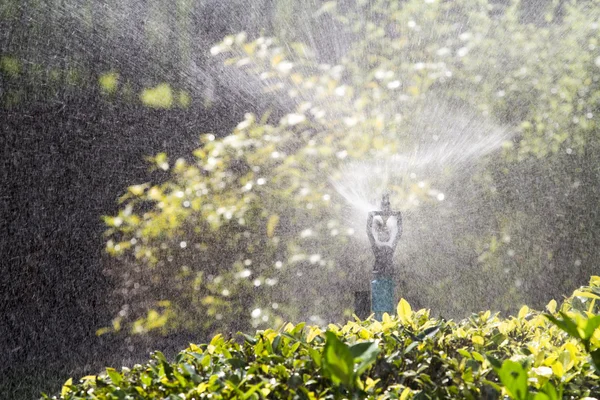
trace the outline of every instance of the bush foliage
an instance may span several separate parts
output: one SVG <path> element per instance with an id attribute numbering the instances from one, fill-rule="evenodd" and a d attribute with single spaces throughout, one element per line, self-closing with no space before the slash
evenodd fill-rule
<path id="1" fill-rule="evenodd" d="M 381 322 L 372 319 L 351 321 L 342 326 L 332 324 L 326 327 L 287 324 L 277 330 L 260 330 L 254 335 L 239 334 L 234 338 L 226 338 L 219 334 L 206 344 L 191 345 L 170 363 L 161 352 L 154 353 L 149 363 L 119 370 L 111 368 L 96 376 L 85 376 L 76 383 L 69 379 L 62 388 L 61 399 L 195 399 L 209 398 L 264 399 L 335 399 L 350 398 L 389 399 L 498 399 L 505 395 L 518 400 L 549 400 L 563 398 L 582 398 L 600 393 L 598 370 L 600 363 L 600 317 L 596 303 L 600 296 L 600 277 L 592 277 L 590 285 L 577 291 L 559 307 L 554 299 L 546 306 L 548 315 L 522 306 L 517 317 L 504 318 L 489 311 L 481 312 L 459 322 L 431 317 L 428 310 L 413 311 L 405 300 L 400 300 L 395 317 L 385 314 Z"/>

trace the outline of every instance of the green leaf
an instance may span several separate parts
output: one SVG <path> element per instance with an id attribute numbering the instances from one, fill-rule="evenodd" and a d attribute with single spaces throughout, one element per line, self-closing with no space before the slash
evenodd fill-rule
<path id="1" fill-rule="evenodd" d="M 326 337 L 326 343 L 323 352 L 323 369 L 335 384 L 343 384 L 351 389 L 354 385 L 354 358 L 348 346 L 339 340 L 335 333 L 328 331 L 325 333 Z"/>
<path id="2" fill-rule="evenodd" d="M 272 345 L 273 353 L 278 354 L 279 354 L 279 348 L 281 344 L 282 340 L 282 336 L 278 335 L 273 339 Z"/>
<path id="3" fill-rule="evenodd" d="M 255 337 L 249 335 L 241 332 L 238 332 L 238 335 L 240 335 L 244 337 L 245 341 L 251 344 L 251 345 L 255 345 L 258 341 Z"/>
<path id="4" fill-rule="evenodd" d="M 591 339 L 594 334 L 595 330 L 600 326 L 600 315 L 597 315 L 597 316 L 587 319 L 585 324 L 584 333 L 584 337 L 583 339 L 587 340 Z"/>
<path id="5" fill-rule="evenodd" d="M 369 366 L 375 362 L 380 351 L 379 347 L 377 342 L 364 342 L 353 345 L 349 348 L 350 352 L 354 358 L 354 361 L 359 363 L 355 370 L 356 376 L 360 376 Z"/>
<path id="6" fill-rule="evenodd" d="M 546 382 L 546 383 L 541 390 L 540 393 L 543 393 L 546 397 L 540 399 L 557 400 L 562 399 L 562 390 L 558 391 L 556 389 L 552 383 L 550 382 Z M 537 397 L 533 398 L 537 400 Z"/>
<path id="7" fill-rule="evenodd" d="M 426 338 L 430 338 L 436 335 L 436 333 L 440 330 L 441 326 L 437 325 L 426 329 L 418 335 L 417 336 L 418 340 L 422 340 Z"/>
<path id="8" fill-rule="evenodd" d="M 117 385 L 117 386 L 121 384 L 122 380 L 122 378 L 121 374 L 117 372 L 114 368 L 106 368 L 107 373 L 113 383 L 113 384 Z"/>
<path id="9" fill-rule="evenodd" d="M 529 376 L 520 363 L 510 360 L 505 360 L 503 363 L 501 368 L 496 370 L 501 382 L 505 387 L 508 393 L 516 400 L 527 400 L 529 393 L 527 381 Z"/>
<path id="10" fill-rule="evenodd" d="M 562 320 L 555 317 L 549 314 L 543 314 L 548 319 L 555 325 L 567 333 L 571 336 L 577 339 L 582 339 L 581 337 L 576 323 L 565 314 L 561 311 L 558 312 L 563 318 Z"/>
<path id="11" fill-rule="evenodd" d="M 594 366 L 599 373 L 600 371 L 600 349 L 596 349 L 596 350 L 590 352 L 590 355 L 593 362 Z"/>

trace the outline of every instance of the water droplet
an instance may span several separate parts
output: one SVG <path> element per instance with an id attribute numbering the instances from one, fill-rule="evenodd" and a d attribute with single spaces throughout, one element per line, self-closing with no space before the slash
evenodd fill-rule
<path id="1" fill-rule="evenodd" d="M 249 277 L 252 273 L 252 271 L 248 269 L 245 269 L 243 270 L 236 275 L 241 278 L 245 278 Z"/>
<path id="2" fill-rule="evenodd" d="M 521 287 L 523 284 L 523 280 L 519 279 L 515 280 L 515 286 L 517 287 Z"/>
<path id="3" fill-rule="evenodd" d="M 295 125 L 305 121 L 306 117 L 302 114 L 292 113 L 294 114 L 288 114 L 286 118 L 285 117 L 285 122 L 289 125 Z"/>
<path id="4" fill-rule="evenodd" d="M 313 231 L 310 229 L 305 229 L 300 233 L 300 237 L 303 238 L 309 237 L 313 235 Z"/>

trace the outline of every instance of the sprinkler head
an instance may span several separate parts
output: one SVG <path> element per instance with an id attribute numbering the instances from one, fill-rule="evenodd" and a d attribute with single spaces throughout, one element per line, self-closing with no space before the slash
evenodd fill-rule
<path id="1" fill-rule="evenodd" d="M 381 210 L 369 212 L 367 223 L 367 233 L 375 258 L 375 263 L 373 272 L 382 276 L 389 276 L 393 270 L 393 255 L 399 240 L 402 233 L 402 217 L 400 212 L 391 210 L 390 197 L 389 192 L 385 192 L 382 196 L 381 205 Z"/>
<path id="2" fill-rule="evenodd" d="M 381 211 L 385 212 L 389 212 L 391 211 L 391 207 L 389 198 L 390 196 L 388 192 L 386 192 L 382 195 L 381 206 Z"/>

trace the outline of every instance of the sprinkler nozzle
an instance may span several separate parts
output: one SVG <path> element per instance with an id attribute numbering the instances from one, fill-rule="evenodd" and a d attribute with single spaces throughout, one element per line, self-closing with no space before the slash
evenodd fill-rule
<path id="1" fill-rule="evenodd" d="M 381 206 L 381 211 L 385 212 L 389 212 L 391 211 L 391 207 L 389 198 L 390 196 L 388 192 L 386 192 L 382 195 Z"/>

